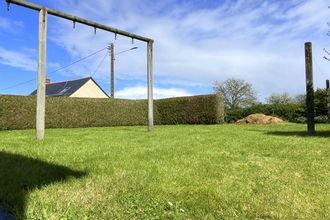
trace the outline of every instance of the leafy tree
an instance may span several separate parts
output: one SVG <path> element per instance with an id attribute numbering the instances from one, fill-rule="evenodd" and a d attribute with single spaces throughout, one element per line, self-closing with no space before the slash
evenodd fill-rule
<path id="1" fill-rule="evenodd" d="M 214 91 L 219 94 L 223 97 L 226 108 L 232 109 L 243 108 L 248 107 L 256 103 L 256 93 L 251 84 L 241 79 L 230 78 L 224 81 L 215 81 L 214 84 Z"/>
<path id="2" fill-rule="evenodd" d="M 327 93 L 326 89 L 317 89 L 314 94 L 314 99 L 315 111 L 316 115 L 327 115 Z"/>
<path id="3" fill-rule="evenodd" d="M 287 93 L 274 93 L 266 99 L 267 103 L 270 104 L 286 104 L 293 103 L 294 101 L 292 97 Z"/>
<path id="4" fill-rule="evenodd" d="M 326 89 L 320 89 L 318 88 L 314 93 L 314 103 L 316 116 L 318 116 L 327 115 L 327 94 Z M 294 100 L 296 104 L 306 105 L 306 95 L 304 94 L 299 94 L 301 95 L 297 95 Z"/>

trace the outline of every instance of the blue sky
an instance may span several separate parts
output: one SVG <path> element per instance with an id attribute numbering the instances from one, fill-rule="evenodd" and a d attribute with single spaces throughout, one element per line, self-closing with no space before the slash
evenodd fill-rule
<path id="1" fill-rule="evenodd" d="M 325 0 L 256 1 L 220 1 L 202 0 L 198 1 L 168 0 L 160 1 L 138 0 L 87 0 L 83 1 L 73 0 L 44 1 L 30 0 L 32 2 L 79 16 L 154 39 L 154 90 L 156 98 L 213 93 L 212 85 L 215 80 L 224 80 L 231 77 L 240 78 L 252 83 L 258 94 L 260 102 L 272 93 L 287 92 L 293 96 L 304 92 L 304 42 L 313 41 L 315 87 L 324 87 L 325 79 L 330 77 L 330 63 L 322 58 L 324 55 L 323 48 L 330 48 L 330 37 L 326 36 L 330 15 L 329 2 Z M 146 94 L 146 43 L 135 41 L 133 46 L 130 39 L 119 36 L 116 41 L 113 34 L 98 30 L 96 36 L 93 29 L 79 24 L 73 30 L 71 22 L 48 15 L 47 73 L 105 47 L 107 43 L 114 42 L 116 51 L 121 51 L 137 45 L 138 49 L 116 56 L 116 96 L 123 98 L 144 98 Z M 12 4 L 8 13 L 3 0 L 0 10 L 0 94 L 17 94 L 26 95 L 35 89 L 36 83 L 38 20 L 38 13 Z M 105 91 L 109 91 L 109 57 L 105 58 L 97 72 L 93 74 L 105 55 L 105 51 L 62 71 L 49 75 L 52 81 L 68 80 L 92 75 Z M 31 82 L 9 89 L 3 89 L 30 80 Z"/>

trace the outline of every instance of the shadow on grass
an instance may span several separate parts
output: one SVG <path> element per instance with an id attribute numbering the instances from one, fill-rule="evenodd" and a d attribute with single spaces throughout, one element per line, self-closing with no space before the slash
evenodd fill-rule
<path id="1" fill-rule="evenodd" d="M 30 191 L 44 187 L 49 184 L 64 181 L 70 178 L 78 178 L 87 174 L 85 172 L 75 171 L 63 166 L 53 164 L 36 159 L 31 158 L 17 154 L 7 153 L 9 152 L 0 151 L 0 205 L 11 214 L 5 214 L 0 212 L 0 219 L 26 219 L 25 213 L 26 197 Z"/>
<path id="2" fill-rule="evenodd" d="M 316 133 L 312 135 L 310 135 L 306 132 L 308 131 L 265 131 L 265 134 L 269 135 L 284 136 L 291 136 L 308 137 L 330 137 L 330 131 L 316 131 Z"/>

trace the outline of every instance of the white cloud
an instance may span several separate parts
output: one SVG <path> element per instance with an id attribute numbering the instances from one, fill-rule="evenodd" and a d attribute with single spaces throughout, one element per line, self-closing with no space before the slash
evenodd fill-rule
<path id="1" fill-rule="evenodd" d="M 4 18 L 0 18 L 0 27 L 3 28 L 9 28 L 10 26 L 10 21 L 9 20 Z"/>
<path id="2" fill-rule="evenodd" d="M 36 52 L 35 50 L 31 50 L 15 51 L 10 50 L 0 47 L 0 63 L 6 65 L 23 69 L 23 70 L 32 71 L 36 71 L 37 69 L 37 62 L 35 54 Z"/>
<path id="3" fill-rule="evenodd" d="M 16 31 L 24 26 L 24 23 L 21 21 L 16 21 L 10 20 L 6 18 L 0 17 L 0 27 L 2 30 L 11 31 Z"/>
<path id="4" fill-rule="evenodd" d="M 136 86 L 132 87 L 128 87 L 123 89 L 116 92 L 116 98 L 135 99 L 146 99 L 147 97 L 147 88 L 144 86 Z M 190 96 L 191 94 L 186 91 L 182 89 L 176 88 L 162 88 L 157 87 L 153 88 L 153 94 L 155 99 L 157 99 L 173 97 Z"/>
<path id="5" fill-rule="evenodd" d="M 24 48 L 19 51 L 15 50 L 9 50 L 2 47 L 0 47 L 0 63 L 4 65 L 7 65 L 12 67 L 19 68 L 26 71 L 30 71 L 37 72 L 37 50 L 32 48 Z M 52 70 L 56 69 L 60 67 L 60 64 L 55 62 L 48 62 L 47 65 L 47 70 L 49 69 L 48 68 Z"/>
<path id="6" fill-rule="evenodd" d="M 292 94 L 304 92 L 304 42 L 312 39 L 314 46 L 314 58 L 322 69 L 328 69 L 329 63 L 322 61 L 322 48 L 328 46 L 329 38 L 325 37 L 330 13 L 327 2 L 322 0 L 305 1 L 301 0 L 285 1 L 224 1 L 221 5 L 214 7 L 207 7 L 195 6 L 196 0 L 181 4 L 175 1 L 137 1 L 125 0 L 121 1 L 97 0 L 80 2 L 82 1 L 61 1 L 61 6 L 75 14 L 119 28 L 155 39 L 154 50 L 154 70 L 155 80 L 165 77 L 169 80 L 174 81 L 180 79 L 180 82 L 185 81 L 187 86 L 194 84 L 212 85 L 213 80 L 223 80 L 229 77 L 234 77 L 246 79 L 254 85 L 262 97 L 274 92 L 288 92 Z M 92 28 L 79 25 L 73 31 L 71 22 L 61 21 L 52 32 L 52 39 L 65 48 L 73 58 L 84 56 L 104 46 L 109 42 L 113 41 L 113 35 L 99 30 L 95 36 Z M 116 77 L 123 79 L 145 79 L 146 67 L 146 45 L 137 41 L 134 43 L 139 46 L 138 50 L 120 55 L 116 60 Z M 85 75 L 92 71 L 97 64 L 99 58 L 80 65 L 72 71 L 79 75 Z M 115 46 L 117 51 L 131 47 L 131 40 L 119 36 Z M 108 64 L 104 63 L 96 77 L 105 79 L 108 75 Z M 316 86 L 323 86 L 324 77 L 316 73 L 315 82 Z"/>

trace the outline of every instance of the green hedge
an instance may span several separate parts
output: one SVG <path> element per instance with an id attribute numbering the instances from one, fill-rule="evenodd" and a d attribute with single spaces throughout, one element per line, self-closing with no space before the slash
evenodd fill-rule
<path id="1" fill-rule="evenodd" d="M 235 122 L 239 119 L 243 118 L 251 114 L 258 113 L 260 113 L 268 115 L 272 115 L 283 119 L 288 121 L 295 122 L 299 122 L 296 120 L 301 120 L 301 117 L 305 117 L 306 113 L 305 112 L 305 108 L 303 105 L 295 104 L 257 104 L 259 105 L 254 105 L 248 108 L 240 109 L 227 110 L 226 112 L 225 119 L 226 122 Z"/>
<path id="2" fill-rule="evenodd" d="M 46 102 L 46 127 L 51 128 L 88 127 L 118 126 L 129 125 L 146 125 L 147 121 L 147 104 L 146 100 L 99 99 L 74 98 L 58 97 L 47 97 Z M 215 95 L 208 95 L 206 96 L 200 96 L 176 98 L 170 99 L 156 100 L 154 104 L 154 116 L 155 124 L 201 124 L 220 123 L 223 119 L 221 112 L 222 106 Z M 35 128 L 36 101 L 34 96 L 18 96 L 0 95 L 0 130 Z"/>
<path id="3" fill-rule="evenodd" d="M 203 95 L 199 96 L 195 96 L 174 98 L 163 99 L 155 101 L 155 106 L 158 112 L 158 116 L 156 122 L 158 124 L 211 124 L 222 123 L 224 120 L 224 114 L 223 105 L 217 95 Z"/>
<path id="4" fill-rule="evenodd" d="M 145 101 L 120 100 L 102 99 L 89 99 L 53 97 L 47 97 L 46 102 L 46 127 L 50 128 L 65 127 L 95 127 L 113 125 L 113 126 L 126 125 L 136 125 L 145 124 L 146 122 L 147 115 L 145 110 L 147 106 Z M 35 127 L 36 101 L 34 96 L 0 96 L 0 129 L 20 129 L 33 128 Z"/>

